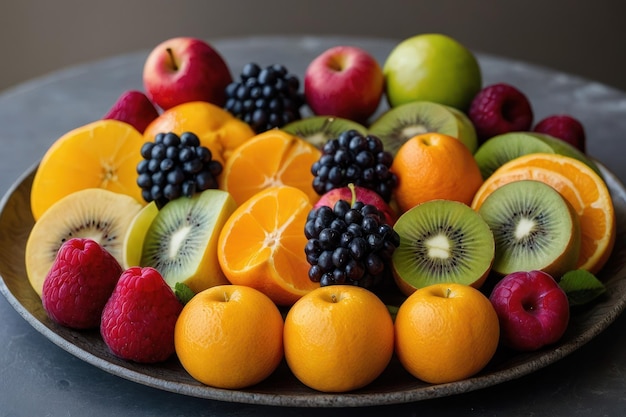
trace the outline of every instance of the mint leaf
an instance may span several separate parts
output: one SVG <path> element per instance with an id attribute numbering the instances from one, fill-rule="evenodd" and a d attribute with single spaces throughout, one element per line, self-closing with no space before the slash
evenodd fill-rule
<path id="1" fill-rule="evenodd" d="M 566 273 L 559 282 L 559 285 L 567 295 L 569 300 L 570 306 L 578 306 L 586 304 L 592 301 L 606 291 L 605 285 L 592 274 L 585 270 L 575 270 Z"/>
<path id="2" fill-rule="evenodd" d="M 191 300 L 195 294 L 188 286 L 184 284 L 179 282 L 180 283 L 176 283 L 174 288 L 174 292 L 177 297 L 182 304 L 185 305 Z"/>

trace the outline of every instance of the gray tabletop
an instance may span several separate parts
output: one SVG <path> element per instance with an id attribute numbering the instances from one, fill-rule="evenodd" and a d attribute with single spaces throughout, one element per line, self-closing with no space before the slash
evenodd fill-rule
<path id="1" fill-rule="evenodd" d="M 281 408 L 206 400 L 163 391 L 126 380 L 84 362 L 54 344 L 28 324 L 4 298 L 0 296 L 0 417 L 69 416 L 125 416 L 294 415 L 361 415 L 364 409 L 325 409 Z M 626 319 L 623 315 L 597 337 L 572 354 L 545 368 L 526 376 L 492 387 L 456 396 L 368 409 L 377 413 L 393 413 L 397 415 L 478 416 L 622 416 L 626 410 Z M 6 193 L 19 176 L 34 165 L 53 141 L 71 129 L 100 118 L 124 89 L 142 89 L 141 74 L 147 50 L 63 70 L 15 87 L 0 95 L 0 142 L 2 146 L 0 166 L 0 193 Z M 626 150 L 626 94 L 597 83 L 542 68 L 491 56 L 479 55 L 486 84 L 503 81 L 515 85 L 527 94 L 533 105 L 537 120 L 551 114 L 565 112 L 577 116 L 586 125 L 589 154 L 600 161 L 622 181 L 626 183 L 626 165 L 623 161 Z M 282 63 L 301 77 L 309 61 L 328 47 L 340 44 L 351 44 L 365 48 L 382 62 L 397 41 L 388 39 L 327 38 L 311 37 L 285 38 L 261 37 L 212 41 L 228 62 L 234 75 L 247 63 L 253 61 L 263 65 Z"/>

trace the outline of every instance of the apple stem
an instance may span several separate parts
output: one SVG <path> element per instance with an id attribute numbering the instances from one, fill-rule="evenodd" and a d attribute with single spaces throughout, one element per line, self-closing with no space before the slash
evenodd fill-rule
<path id="1" fill-rule="evenodd" d="M 333 303 L 337 303 L 338 301 L 337 297 L 335 293 L 332 293 L 331 296 L 331 300 Z"/>
<path id="2" fill-rule="evenodd" d="M 226 302 L 228 302 L 230 298 L 227 292 L 225 290 L 223 293 L 225 303 Z"/>
<path id="3" fill-rule="evenodd" d="M 356 194 L 355 186 L 353 183 L 349 183 L 348 186 L 351 192 L 351 208 L 356 202 L 357 197 Z"/>
<path id="4" fill-rule="evenodd" d="M 445 298 L 449 298 L 451 294 L 451 292 L 452 292 L 450 288 L 447 288 L 445 295 Z"/>
<path id="5" fill-rule="evenodd" d="M 175 61 L 172 49 L 168 47 L 166 50 L 171 60 L 172 66 L 175 69 L 173 70 L 178 70 L 178 67 L 176 61 Z"/>

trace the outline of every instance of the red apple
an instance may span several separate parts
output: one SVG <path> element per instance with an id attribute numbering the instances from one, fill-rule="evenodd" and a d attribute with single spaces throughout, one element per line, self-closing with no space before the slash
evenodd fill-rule
<path id="1" fill-rule="evenodd" d="M 354 186 L 356 201 L 360 201 L 366 204 L 370 204 L 376 206 L 385 216 L 386 222 L 391 225 L 393 225 L 397 219 L 397 215 L 391 207 L 379 194 L 372 190 L 358 186 Z M 330 190 L 321 196 L 314 206 L 316 208 L 325 205 L 332 208 L 338 200 L 343 200 L 351 202 L 353 197 L 351 189 L 348 187 L 343 187 Z"/>
<path id="2" fill-rule="evenodd" d="M 313 60 L 307 67 L 304 78 L 304 92 L 308 105 L 315 114 L 340 117 L 363 123 L 377 110 L 384 92 L 384 78 L 382 70 L 376 59 L 367 52 L 359 48 L 350 46 L 337 46 L 327 50 Z"/>
<path id="3" fill-rule="evenodd" d="M 150 100 L 143 92 L 134 90 L 128 90 L 123 93 L 103 117 L 103 119 L 113 119 L 128 123 L 135 127 L 142 134 L 145 129 L 159 114 L 153 103 Z"/>
<path id="4" fill-rule="evenodd" d="M 143 76 L 144 87 L 149 98 L 160 107 L 165 110 L 182 103 L 194 101 L 205 101 L 222 107 L 225 102 L 225 88 L 232 80 L 230 70 L 222 57 L 212 46 L 200 39 L 188 37 L 178 37 L 164 41 L 153 49 L 149 55 L 144 65 Z"/>
<path id="5" fill-rule="evenodd" d="M 490 299 L 498 315 L 501 329 L 501 340 L 504 345 L 519 351 L 533 351 L 556 342 L 562 337 L 566 330 L 569 322 L 570 312 L 568 299 L 565 293 L 551 275 L 541 271 L 513 272 L 498 282 L 492 291 Z"/>

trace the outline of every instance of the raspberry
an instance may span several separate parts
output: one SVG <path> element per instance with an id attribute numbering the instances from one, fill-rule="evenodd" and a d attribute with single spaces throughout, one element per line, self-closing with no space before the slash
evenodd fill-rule
<path id="1" fill-rule="evenodd" d="M 549 116 L 537 123 L 533 130 L 536 132 L 546 134 L 560 139 L 575 147 L 584 153 L 586 152 L 586 136 L 582 123 L 576 119 L 566 114 Z"/>
<path id="2" fill-rule="evenodd" d="M 154 363 L 166 360 L 175 352 L 174 341 L 174 330 L 176 321 L 183 307 L 177 297 L 158 271 L 150 267 L 132 267 L 123 272 L 113 292 L 102 313 L 100 330 L 104 341 L 113 354 L 123 359 L 143 363 Z"/>
<path id="3" fill-rule="evenodd" d="M 384 215 L 374 206 L 358 201 L 351 205 L 346 200 L 338 200 L 332 208 L 323 205 L 310 211 L 305 226 L 305 235 L 308 241 L 305 247 L 305 254 L 308 262 L 311 266 L 309 270 L 309 278 L 323 286 L 341 284 L 350 284 L 372 289 L 387 281 L 390 276 L 391 255 L 399 244 L 399 235 L 385 220 Z"/>
<path id="4" fill-rule="evenodd" d="M 514 131 L 526 131 L 530 130 L 533 119 L 533 113 L 531 105 L 527 97 L 520 91 L 511 85 L 503 83 L 499 83 L 485 87 L 476 95 L 471 104 L 468 113 L 469 118 L 473 122 L 478 138 L 481 143 L 494 136 Z"/>
<path id="5" fill-rule="evenodd" d="M 225 109 L 238 118 L 249 124 L 255 132 L 259 133 L 277 127 L 281 127 L 291 122 L 301 118 L 300 109 L 305 102 L 303 93 L 299 92 L 300 82 L 296 76 L 288 73 L 288 71 L 283 65 L 277 64 L 269 66 L 263 69 L 256 63 L 249 63 L 243 69 L 239 81 L 234 81 L 226 87 L 226 99 Z"/>
<path id="6" fill-rule="evenodd" d="M 393 157 L 390 152 L 385 151 L 382 142 L 378 137 L 371 135 L 363 135 L 354 130 L 343 131 L 337 138 L 330 139 L 322 148 L 322 154 L 319 160 L 312 165 L 311 171 L 314 176 L 313 187 L 317 194 L 322 195 L 332 189 L 344 187 L 351 183 L 375 191 L 388 203 L 391 199 L 392 192 L 398 182 L 397 176 L 389 170 L 393 161 Z"/>
<path id="7" fill-rule="evenodd" d="M 42 293 L 42 300 L 43 308 L 51 319 L 61 325 L 76 329 L 84 329 L 95 328 L 99 326 L 102 311 L 116 284 L 122 272 L 122 268 L 115 258 L 98 243 L 93 240 L 85 238 L 73 238 L 63 243 L 58 251 L 55 259 L 44 281 Z"/>
<path id="8" fill-rule="evenodd" d="M 212 153 L 208 148 L 201 146 L 199 138 L 194 133 L 184 132 L 179 136 L 173 133 L 158 133 L 153 142 L 146 142 L 142 147 L 140 152 L 144 159 L 137 165 L 137 184 L 142 190 L 142 197 L 147 202 L 155 201 L 158 207 L 162 207 L 170 201 L 183 196 L 192 197 L 195 193 L 210 189 L 218 188 L 217 178 L 224 168 L 220 162 L 212 159 Z"/>

